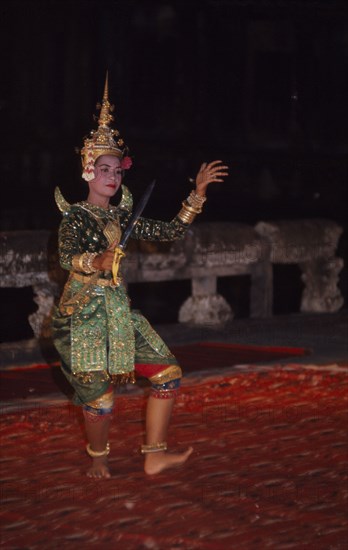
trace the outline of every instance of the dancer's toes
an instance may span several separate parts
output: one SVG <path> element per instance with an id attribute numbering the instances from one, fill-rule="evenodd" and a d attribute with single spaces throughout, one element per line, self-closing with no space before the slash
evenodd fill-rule
<path id="1" fill-rule="evenodd" d="M 87 471 L 87 476 L 91 478 L 99 479 L 106 478 L 110 478 L 111 476 L 108 466 L 107 458 L 105 457 L 99 457 L 93 459 L 92 467 Z"/>
<path id="2" fill-rule="evenodd" d="M 150 453 L 146 454 L 145 461 L 144 469 L 146 474 L 150 475 L 157 474 L 169 468 L 176 467 L 180 466 L 185 463 L 193 451 L 193 447 L 189 447 L 185 452 L 181 453 L 176 453 L 158 452 Z"/>

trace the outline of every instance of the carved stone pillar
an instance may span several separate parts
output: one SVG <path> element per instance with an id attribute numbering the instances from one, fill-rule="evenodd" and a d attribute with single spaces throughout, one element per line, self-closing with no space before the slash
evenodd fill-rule
<path id="1" fill-rule="evenodd" d="M 301 278 L 305 285 L 301 302 L 301 312 L 334 312 L 339 310 L 344 304 L 344 300 L 337 285 L 339 280 L 339 274 L 344 264 L 344 260 L 335 256 L 330 258 L 320 258 L 314 261 L 301 263 L 299 265 L 302 271 Z"/>
<path id="2" fill-rule="evenodd" d="M 273 268 L 270 257 L 271 253 L 271 248 L 268 241 L 264 240 L 260 245 L 260 252 L 257 257 L 258 261 L 256 261 L 250 265 L 251 280 L 250 301 L 250 317 L 255 318 L 271 317 L 273 313 Z"/>
<path id="3" fill-rule="evenodd" d="M 35 336 L 38 339 L 47 338 L 51 338 L 51 317 L 54 304 L 54 298 L 58 291 L 58 286 L 53 283 L 45 283 L 33 285 L 34 296 L 34 300 L 38 307 L 37 311 L 30 315 L 28 319 Z"/>
<path id="4" fill-rule="evenodd" d="M 259 222 L 255 228 L 259 235 L 267 239 L 271 248 L 271 261 L 275 264 L 298 264 L 302 272 L 302 280 L 305 285 L 301 300 L 301 312 L 336 312 L 344 305 L 344 300 L 337 286 L 340 272 L 344 264 L 343 260 L 335 255 L 337 250 L 338 242 L 343 230 L 335 221 L 323 219 L 301 219 L 299 220 L 284 220 L 268 222 Z"/>
<path id="5" fill-rule="evenodd" d="M 233 318 L 233 314 L 231 308 L 225 299 L 217 293 L 217 278 L 213 276 L 208 277 L 192 278 L 192 296 L 187 299 L 181 307 L 179 311 L 179 322 L 185 323 L 186 322 L 203 325 L 217 325 L 222 324 Z"/>

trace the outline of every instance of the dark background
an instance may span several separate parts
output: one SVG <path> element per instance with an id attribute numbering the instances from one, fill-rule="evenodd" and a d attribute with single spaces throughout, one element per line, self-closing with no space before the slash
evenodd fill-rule
<path id="1" fill-rule="evenodd" d="M 81 178 L 80 161 L 74 150 L 94 126 L 95 104 L 101 100 L 106 70 L 109 69 L 110 99 L 115 105 L 115 124 L 129 146 L 134 163 L 125 180 L 137 199 L 151 179 L 157 178 L 157 188 L 145 213 L 149 217 L 172 219 L 190 190 L 189 176 L 194 176 L 202 161 L 222 159 L 230 165 L 230 176 L 225 183 L 211 186 L 205 211 L 197 221 L 236 221 L 254 224 L 261 220 L 309 217 L 326 217 L 343 224 L 346 234 L 348 126 L 348 10 L 344 1 L 249 0 L 152 1 L 82 0 L 69 1 L 13 0 L 0 5 L 2 59 L 0 104 L 2 145 L 1 150 L 1 230 L 56 229 L 60 220 L 53 198 L 54 187 L 58 184 L 69 202 L 86 198 L 86 185 Z M 345 257 L 347 247 L 345 235 L 340 242 L 339 255 Z M 346 294 L 345 270 L 341 276 L 342 291 Z M 240 282 L 240 295 L 245 296 L 247 283 Z M 242 297 L 237 309 L 247 313 Z M 237 277 L 231 294 L 239 294 Z M 289 270 L 283 281 L 294 276 Z M 221 286 L 233 288 L 226 280 Z"/>

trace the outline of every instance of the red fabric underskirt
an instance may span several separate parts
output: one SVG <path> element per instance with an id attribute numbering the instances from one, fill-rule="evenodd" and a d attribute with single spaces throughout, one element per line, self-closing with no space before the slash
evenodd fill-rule
<path id="1" fill-rule="evenodd" d="M 138 375 L 148 378 L 157 374 L 168 367 L 169 366 L 168 364 L 164 365 L 152 364 L 135 364 L 135 370 Z"/>

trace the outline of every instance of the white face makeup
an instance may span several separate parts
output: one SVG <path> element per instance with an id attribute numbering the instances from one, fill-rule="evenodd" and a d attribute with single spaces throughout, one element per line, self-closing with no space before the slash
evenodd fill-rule
<path id="1" fill-rule="evenodd" d="M 122 178 L 122 172 L 120 159 L 111 155 L 101 155 L 96 161 L 94 168 L 94 173 L 95 177 L 89 181 L 89 187 L 90 191 L 88 200 L 95 204 L 100 204 L 108 201 L 111 197 L 115 195 L 121 184 Z"/>

